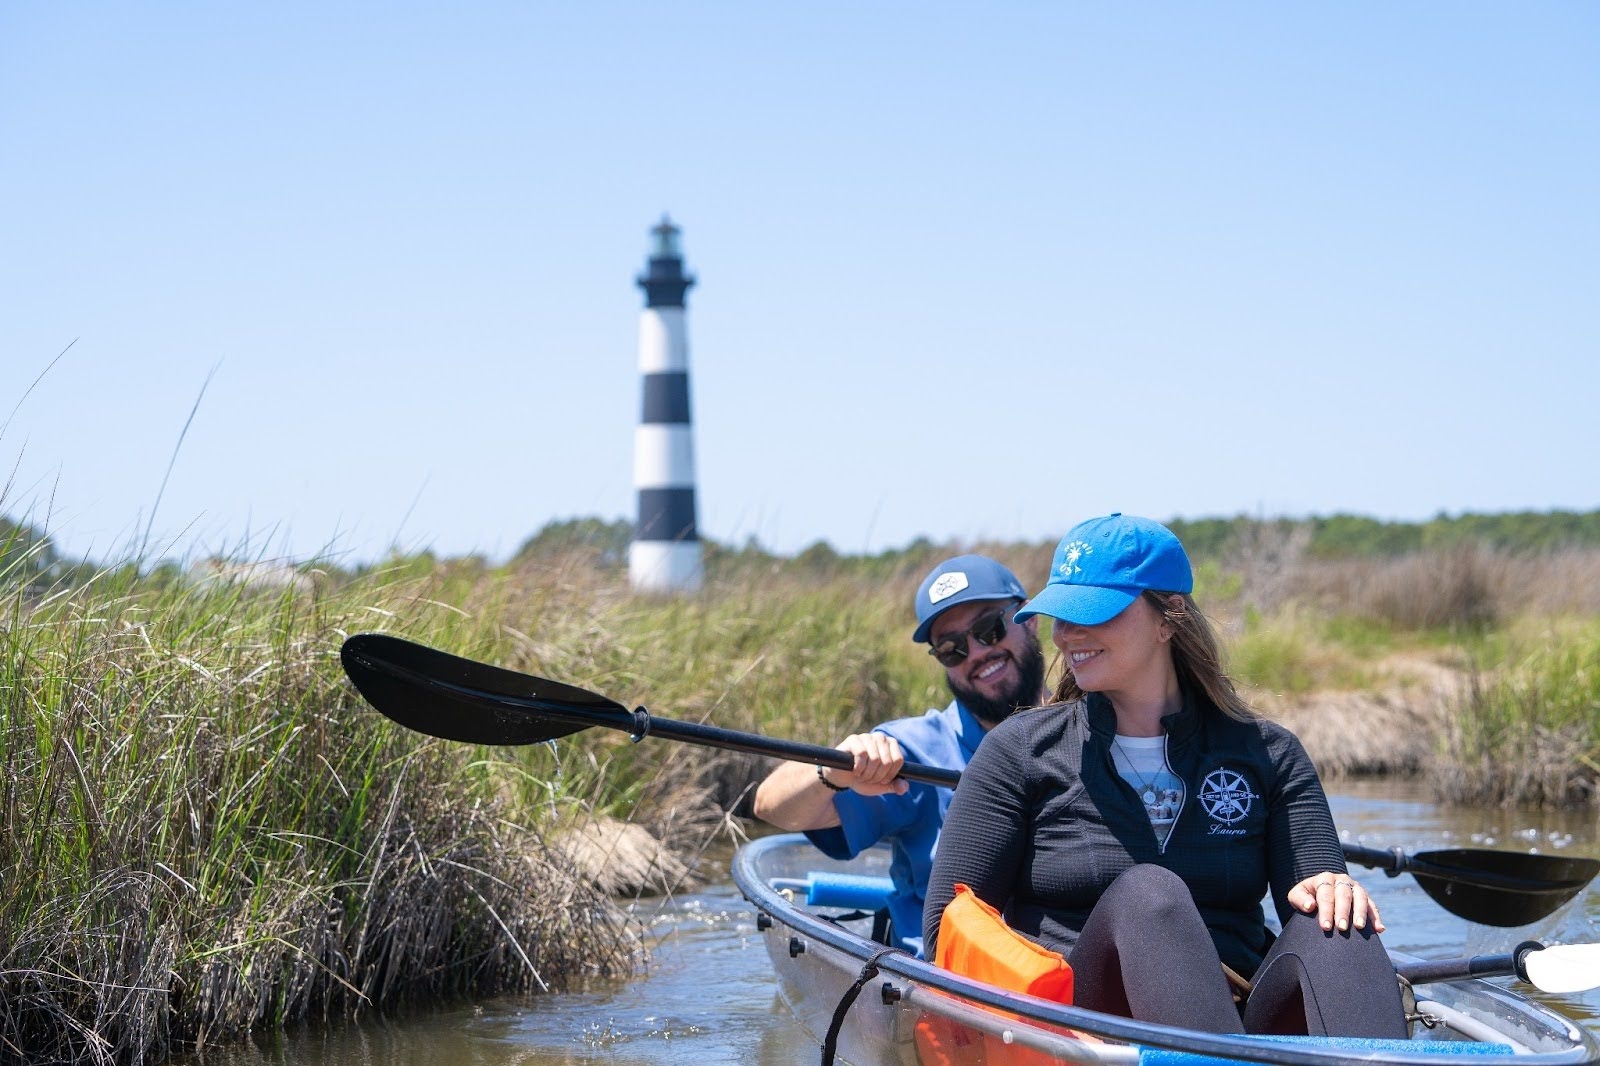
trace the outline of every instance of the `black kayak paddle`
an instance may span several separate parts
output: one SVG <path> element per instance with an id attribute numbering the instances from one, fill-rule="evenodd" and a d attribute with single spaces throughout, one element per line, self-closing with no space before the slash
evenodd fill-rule
<path id="1" fill-rule="evenodd" d="M 662 718 L 641 707 L 631 710 L 605 696 L 565 684 L 480 663 L 386 634 L 358 634 L 346 639 L 341 650 L 342 667 L 368 702 L 387 717 L 417 732 L 443 739 L 490 745 L 524 745 L 548 741 L 597 726 L 628 732 L 635 741 L 651 736 L 848 770 L 854 765 L 851 757 L 838 749 Z M 1343 845 L 1346 861 L 1395 875 L 1408 872 L 1443 909 L 1478 924 L 1506 927 L 1525 926 L 1550 914 L 1578 894 L 1600 871 L 1600 860 L 1462 848 L 1408 854 L 1401 849 L 1384 850 L 1347 843 Z M 907 762 L 900 777 L 953 788 L 961 777 L 958 771 Z"/>
<path id="2" fill-rule="evenodd" d="M 850 770 L 854 760 L 836 749 L 657 717 L 640 707 L 632 711 L 602 695 L 543 678 L 501 669 L 383 634 L 358 634 L 345 640 L 340 654 L 344 669 L 366 700 L 385 716 L 418 732 L 443 739 L 490 745 L 525 745 L 545 742 L 596 726 L 628 732 L 636 742 L 650 736 Z M 953 787 L 959 782 L 959 771 L 907 762 L 900 773 L 904 778 Z"/>
<path id="3" fill-rule="evenodd" d="M 1383 850 L 1345 842 L 1343 849 L 1347 862 L 1384 871 L 1390 878 L 1408 872 L 1426 893 L 1448 911 L 1475 923 L 1503 927 L 1522 927 L 1547 916 L 1578 894 L 1600 871 L 1600 861 L 1586 858 L 1541 855 L 1482 849 L 1454 848 L 1408 854 L 1399 848 Z"/>

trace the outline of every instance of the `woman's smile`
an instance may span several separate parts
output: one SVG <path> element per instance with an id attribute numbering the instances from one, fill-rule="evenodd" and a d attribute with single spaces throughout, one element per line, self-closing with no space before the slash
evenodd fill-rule
<path id="1" fill-rule="evenodd" d="M 1162 670 L 1171 630 L 1160 613 L 1142 597 L 1110 620 L 1094 626 L 1084 626 L 1058 620 L 1053 627 L 1051 638 L 1066 660 L 1078 687 L 1086 692 L 1097 691 L 1112 696 L 1141 689 L 1153 679 L 1161 681 L 1170 669 Z"/>

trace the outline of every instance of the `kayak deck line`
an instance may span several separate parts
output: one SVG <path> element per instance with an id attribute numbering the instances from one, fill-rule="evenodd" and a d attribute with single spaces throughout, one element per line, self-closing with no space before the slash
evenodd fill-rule
<path id="1" fill-rule="evenodd" d="M 1207 1033 L 1135 1021 L 1005 991 L 946 971 L 901 952 L 881 953 L 883 947 L 809 907 L 866 910 L 872 896 L 854 895 L 875 880 L 882 886 L 887 849 L 875 849 L 849 864 L 827 859 L 798 833 L 752 840 L 733 857 L 734 882 L 757 910 L 757 929 L 771 958 L 781 994 L 801 1024 L 820 1040 L 837 1015 L 842 1026 L 837 1035 L 839 1055 L 854 1066 L 915 1066 L 919 1062 L 914 1031 L 919 1019 L 928 1014 L 1002 1042 L 1035 1049 L 1057 1062 L 1101 1066 L 1197 1066 L 1202 1063 L 1278 1063 L 1287 1066 L 1352 1066 L 1379 1062 L 1423 1066 L 1461 1063 L 1465 1053 L 1473 1063 L 1560 1066 L 1600 1063 L 1600 1042 L 1572 1021 L 1505 988 L 1475 979 L 1430 984 L 1416 1004 L 1421 1021 L 1413 1039 L 1384 1045 L 1316 1038 L 1280 1039 Z M 846 1011 L 838 1011 L 839 1000 L 871 958 L 878 972 Z M 1051 1026 L 1092 1034 L 1095 1040 L 1081 1040 L 1049 1030 Z M 1397 963 L 1421 961 L 1396 954 Z"/>

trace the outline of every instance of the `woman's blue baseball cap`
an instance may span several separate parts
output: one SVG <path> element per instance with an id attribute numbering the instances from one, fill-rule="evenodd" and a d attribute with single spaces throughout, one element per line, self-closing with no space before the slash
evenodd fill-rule
<path id="1" fill-rule="evenodd" d="M 954 557 L 939 564 L 925 577 L 918 590 L 914 603 L 918 624 L 913 636 L 914 641 L 924 643 L 928 641 L 931 628 L 938 615 L 959 604 L 974 600 L 1026 600 L 1026 593 L 1022 584 L 1007 567 L 983 555 L 967 554 Z"/>
<path id="2" fill-rule="evenodd" d="M 1014 619 L 1019 622 L 1030 616 L 1041 614 L 1077 625 L 1099 625 L 1116 617 L 1145 590 L 1190 593 L 1193 588 L 1193 568 L 1179 540 L 1169 529 L 1153 520 L 1116 513 L 1079 523 L 1057 544 L 1047 585 L 1018 611 Z"/>

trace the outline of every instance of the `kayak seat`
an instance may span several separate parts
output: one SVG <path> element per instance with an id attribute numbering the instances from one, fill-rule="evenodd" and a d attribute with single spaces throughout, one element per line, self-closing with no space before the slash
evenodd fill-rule
<path id="1" fill-rule="evenodd" d="M 797 887 L 803 886 L 808 906 L 820 906 L 862 910 L 870 912 L 885 908 L 894 883 L 887 877 L 832 873 L 813 871 Z"/>
<path id="2" fill-rule="evenodd" d="M 836 923 L 871 917 L 873 921 L 870 939 L 876 943 L 891 945 L 896 943 L 887 903 L 894 884 L 889 877 L 812 871 L 803 879 L 774 878 L 771 883 L 775 889 L 804 893 L 807 906 L 848 909 L 853 912 L 825 918 Z"/>

